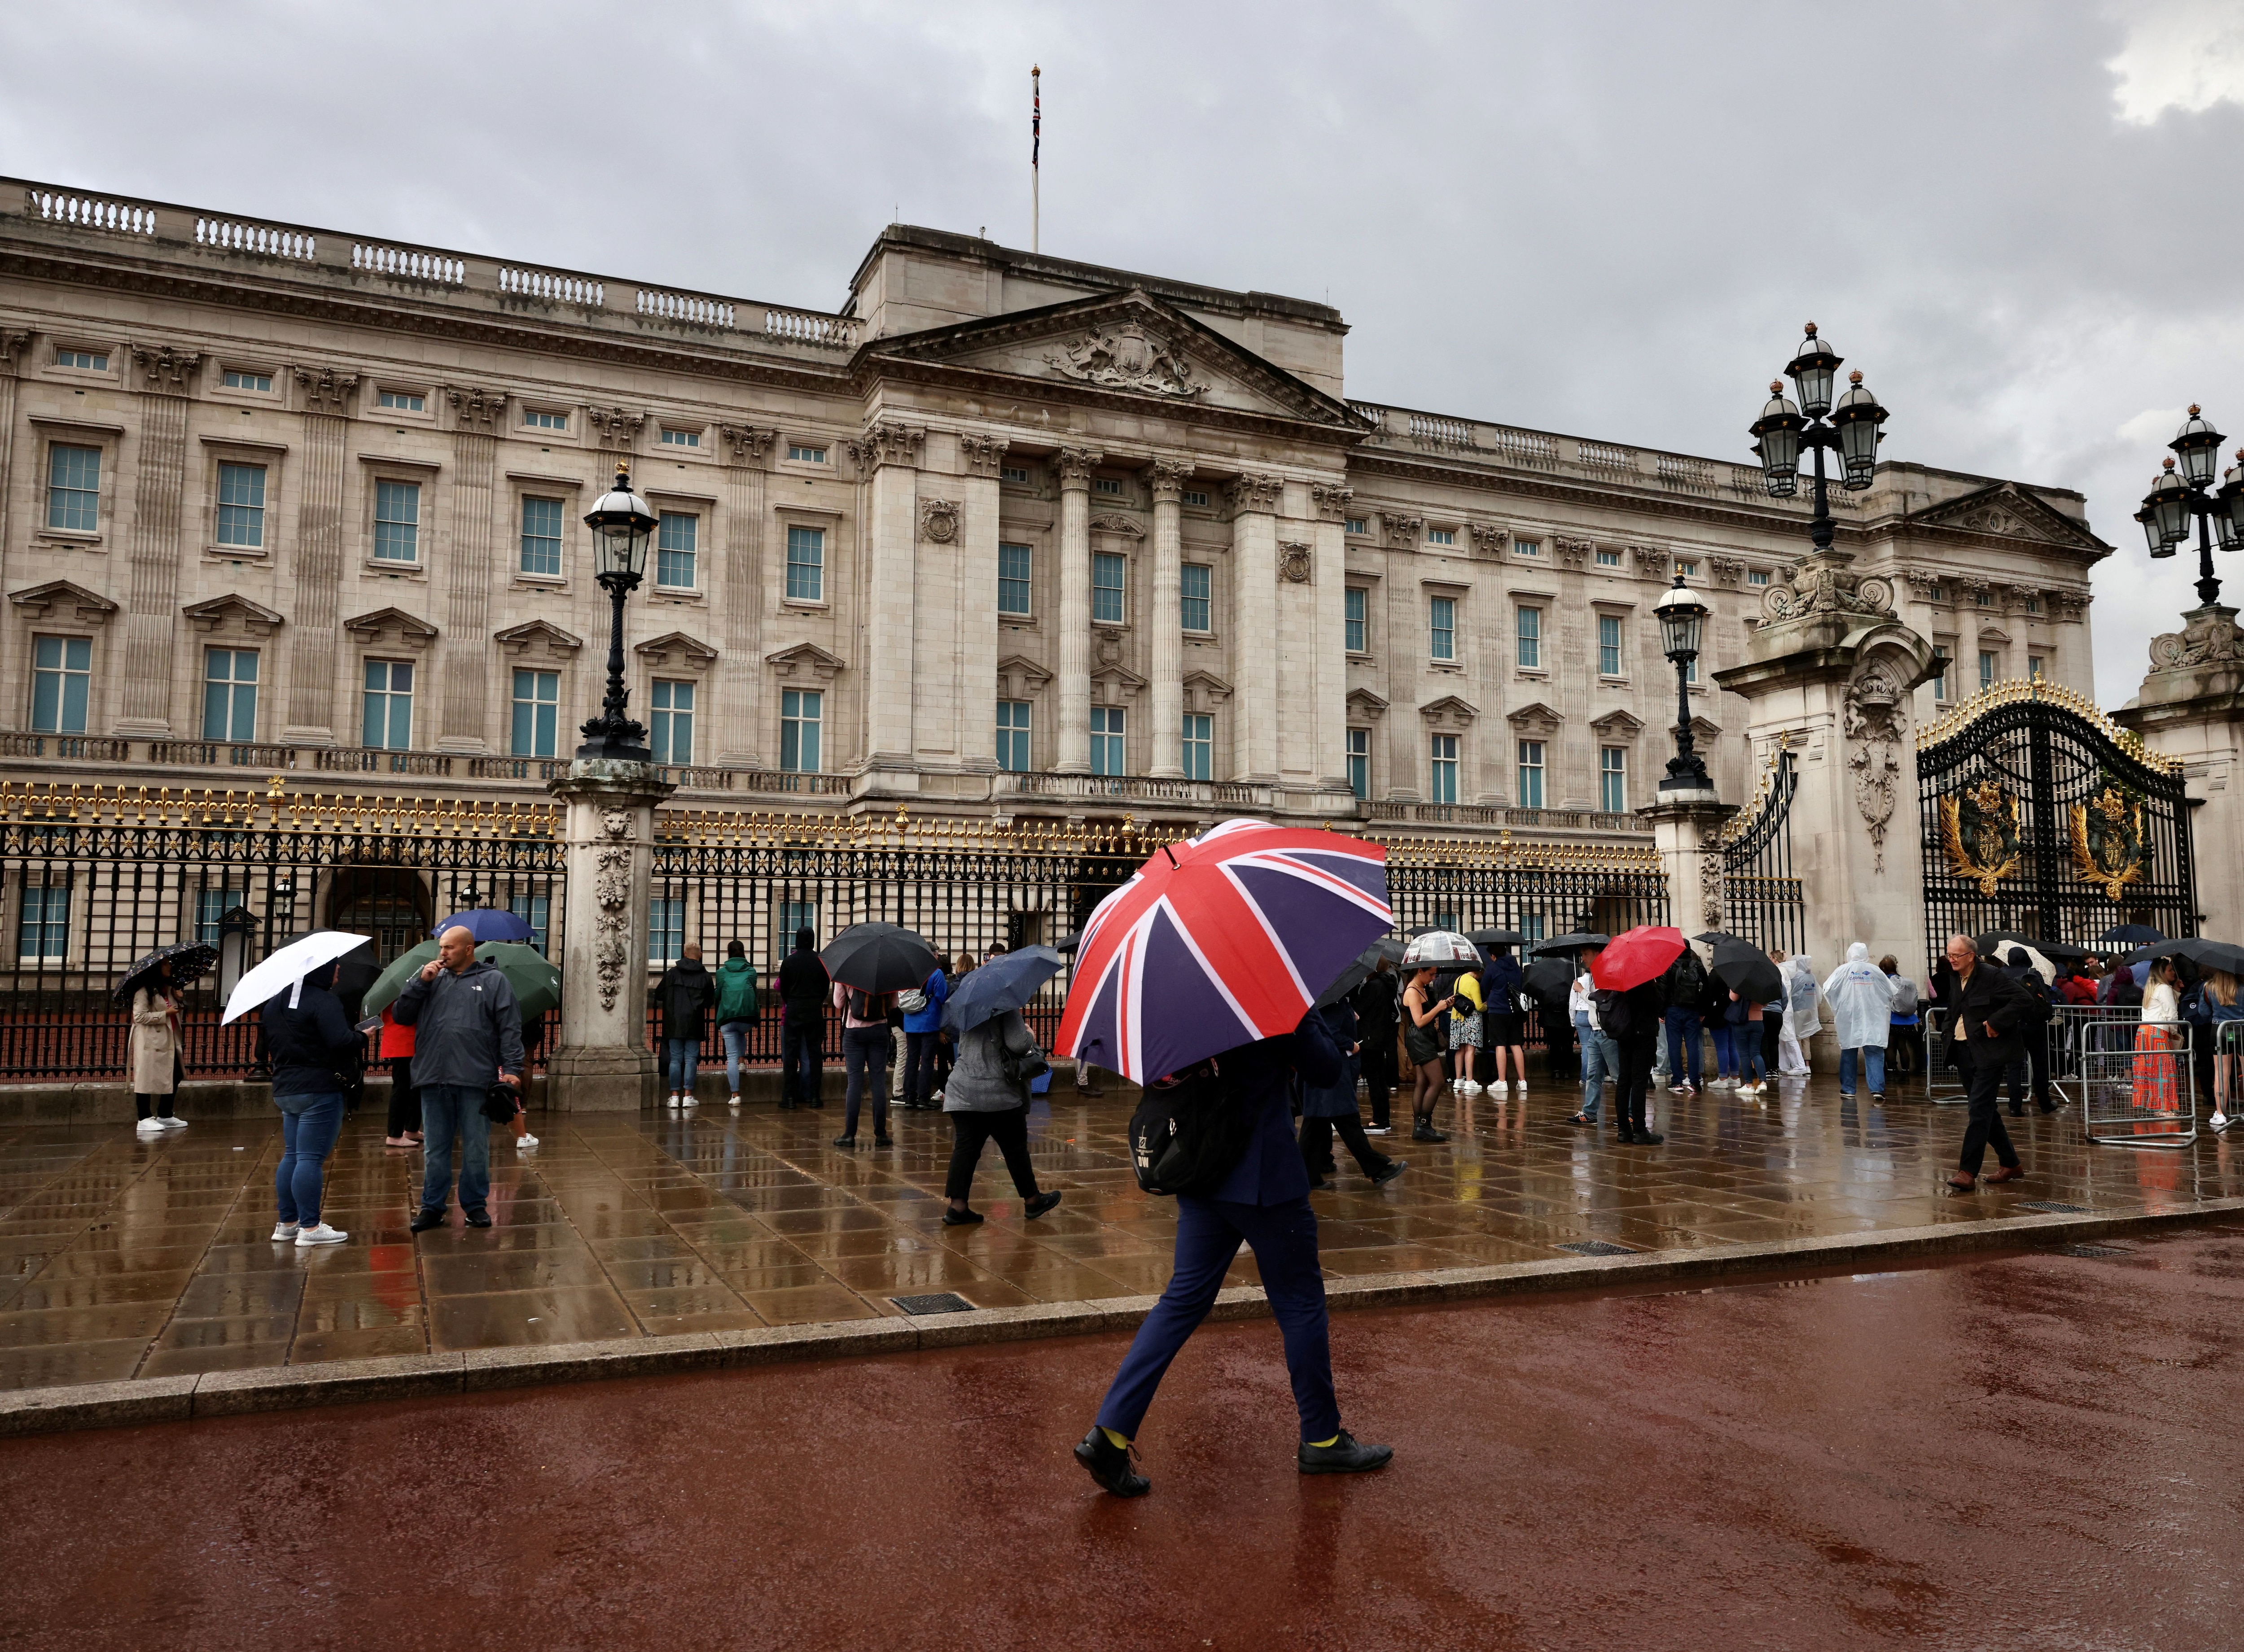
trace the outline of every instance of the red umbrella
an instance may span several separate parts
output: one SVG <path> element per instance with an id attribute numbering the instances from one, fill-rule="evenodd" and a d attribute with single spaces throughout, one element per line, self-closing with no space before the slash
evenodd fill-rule
<path id="1" fill-rule="evenodd" d="M 1670 927 L 1643 926 L 1628 931 L 1612 940 L 1592 963 L 1593 985 L 1603 989 L 1625 991 L 1659 977 L 1680 956 L 1686 943 L 1679 928 Z"/>

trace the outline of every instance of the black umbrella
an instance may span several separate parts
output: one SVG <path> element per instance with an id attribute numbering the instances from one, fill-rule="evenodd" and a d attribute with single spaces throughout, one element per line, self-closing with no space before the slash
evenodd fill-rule
<path id="1" fill-rule="evenodd" d="M 1524 984 L 1530 993 L 1545 1003 L 1561 1003 L 1568 999 L 1574 978 L 1574 968 L 1568 960 L 1558 957 L 1538 958 L 1528 965 L 1524 973 Z"/>
<path id="2" fill-rule="evenodd" d="M 1693 941 L 1715 947 L 1733 943 L 1749 946 L 1754 944 L 1745 938 L 1737 936 L 1718 930 L 1695 934 L 1688 938 Z"/>
<path id="3" fill-rule="evenodd" d="M 1577 932 L 1543 941 L 1528 949 L 1531 955 L 1540 957 L 1577 952 L 1592 947 L 1601 947 L 1610 944 L 1611 936 L 1592 932 Z"/>
<path id="4" fill-rule="evenodd" d="M 1375 946 L 1381 956 L 1391 965 L 1400 966 L 1407 947 L 1402 941 L 1389 936 L 1376 942 Z"/>
<path id="5" fill-rule="evenodd" d="M 2166 939 L 2162 933 L 2146 925 L 2124 924 L 2112 927 L 2096 938 L 2099 941 L 2133 946 L 2140 946 L 2162 941 Z"/>
<path id="6" fill-rule="evenodd" d="M 1073 953 L 1080 943 L 1080 931 L 1070 931 L 1063 934 L 1051 942 L 1050 949 L 1063 955 Z"/>
<path id="7" fill-rule="evenodd" d="M 1781 974 L 1767 953 L 1747 942 L 1734 941 L 1716 947 L 1710 972 L 1725 987 L 1737 993 L 1742 1001 L 1767 1004 L 1785 995 Z"/>
<path id="8" fill-rule="evenodd" d="M 363 947 L 344 955 L 336 964 L 336 978 L 331 989 L 340 1001 L 347 1018 L 354 1023 L 362 1019 L 362 998 L 382 973 L 382 968 L 372 947 Z"/>
<path id="9" fill-rule="evenodd" d="M 901 992 L 921 987 L 938 966 L 938 960 L 928 943 L 916 933 L 884 921 L 854 924 L 835 938 L 819 954 L 833 979 L 869 993 Z"/>
<path id="10" fill-rule="evenodd" d="M 2200 969 L 2219 969 L 2233 974 L 2244 974 L 2244 947 L 2201 938 L 2179 938 L 2145 946 L 2119 961 L 2129 965 L 2168 957 L 2184 958 Z"/>
<path id="11" fill-rule="evenodd" d="M 170 965 L 173 989 L 183 989 L 209 970 L 217 962 L 217 948 L 206 943 L 195 942 L 176 944 L 159 948 L 135 962 L 119 982 L 113 994 L 113 1001 L 120 1005 L 129 1003 L 136 990 L 153 983 L 157 970 L 166 962 Z"/>
<path id="12" fill-rule="evenodd" d="M 1524 938 L 1517 930 L 1496 928 L 1473 930 L 1467 932 L 1467 938 L 1477 946 L 1507 946 L 1521 944 Z"/>
<path id="13" fill-rule="evenodd" d="M 986 962 L 965 975 L 943 1005 L 942 1025 L 956 1033 L 963 1033 L 1002 1014 L 1023 1008 L 1063 966 L 1058 951 L 1044 946 L 1028 946 Z"/>
<path id="14" fill-rule="evenodd" d="M 1353 961 L 1335 981 L 1315 1001 L 1314 1007 L 1321 1008 L 1334 1005 L 1355 990 L 1374 971 L 1384 954 L 1383 948 L 1389 943 L 1375 942 Z"/>

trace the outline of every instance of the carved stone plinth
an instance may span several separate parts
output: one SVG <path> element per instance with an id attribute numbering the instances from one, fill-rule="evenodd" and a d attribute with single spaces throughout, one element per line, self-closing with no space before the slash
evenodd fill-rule
<path id="1" fill-rule="evenodd" d="M 2230 937 L 2244 921 L 2244 799 L 2237 790 L 2244 782 L 2244 634 L 2235 624 L 2238 610 L 2212 603 L 2184 614 L 2184 630 L 2154 637 L 2150 647 L 2152 666 L 2136 698 L 2112 714 L 2113 720 L 2139 734 L 2151 751 L 2181 762 L 2191 801 L 2189 825 L 2201 934 Z"/>
<path id="2" fill-rule="evenodd" d="M 1670 920 L 1687 936 L 1709 928 L 1726 928 L 1727 908 L 1722 885 L 1721 851 L 1715 840 L 1721 826 L 1738 812 L 1738 806 L 1721 802 L 1713 792 L 1663 792 L 1659 801 L 1635 812 L 1651 823 L 1667 881 Z"/>
<path id="3" fill-rule="evenodd" d="M 560 1111 L 632 1111 L 656 1102 L 659 1072 L 645 1037 L 645 1004 L 654 808 L 673 791 L 652 764 L 579 759 L 548 790 L 564 804 L 564 860 L 571 898 L 564 933 L 560 1046 L 548 1063 L 550 1107 Z"/>

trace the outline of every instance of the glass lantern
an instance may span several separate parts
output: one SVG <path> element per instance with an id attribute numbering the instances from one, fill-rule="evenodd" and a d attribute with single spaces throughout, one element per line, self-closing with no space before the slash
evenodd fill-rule
<path id="1" fill-rule="evenodd" d="M 1819 338 L 1815 323 L 1808 321 L 1800 350 L 1785 371 L 1792 378 L 1799 394 L 1800 412 L 1810 421 L 1822 417 L 1831 409 L 1835 374 L 1842 360 Z"/>
<path id="2" fill-rule="evenodd" d="M 1757 439 L 1755 450 L 1762 460 L 1767 492 L 1774 497 L 1790 497 L 1796 490 L 1800 435 L 1806 424 L 1797 407 L 1783 395 L 1781 381 L 1771 381 L 1771 398 L 1749 431 Z"/>
<path id="3" fill-rule="evenodd" d="M 618 464 L 613 490 L 600 497 L 583 520 L 592 532 L 597 550 L 597 575 L 602 583 L 636 587 L 644 574 L 648 547 L 659 520 L 649 502 L 632 491 L 626 467 Z"/>
<path id="4" fill-rule="evenodd" d="M 1872 485 L 1880 426 L 1889 414 L 1862 383 L 1862 375 L 1858 369 L 1849 374 L 1850 388 L 1842 394 L 1830 418 L 1838 433 L 1840 451 L 1845 471 L 1844 485 L 1851 490 L 1860 490 Z"/>
<path id="5" fill-rule="evenodd" d="M 2182 480 L 2190 488 L 2209 487 L 2215 480 L 2218 447 L 2225 438 L 2202 417 L 2200 405 L 2191 404 L 2187 418 L 2169 446 L 2180 460 Z"/>

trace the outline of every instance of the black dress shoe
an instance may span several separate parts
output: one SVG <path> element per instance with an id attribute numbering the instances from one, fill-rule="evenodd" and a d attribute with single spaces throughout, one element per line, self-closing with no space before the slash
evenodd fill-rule
<path id="1" fill-rule="evenodd" d="M 1024 1207 L 1026 1215 L 1031 1220 L 1039 1217 L 1061 1203 L 1062 1194 L 1061 1190 L 1046 1190 L 1026 1200 Z"/>
<path id="2" fill-rule="evenodd" d="M 1665 1138 L 1661 1133 L 1649 1129 L 1640 1129 L 1635 1131 L 1634 1139 L 1635 1144 L 1661 1144 Z"/>
<path id="3" fill-rule="evenodd" d="M 982 1214 L 970 1210 L 955 1210 L 946 1208 L 942 1217 L 943 1224 L 949 1226 L 971 1225 L 983 1223 L 985 1218 Z"/>
<path id="4" fill-rule="evenodd" d="M 1621 1144 L 1632 1144 L 1636 1139 L 1636 1133 L 1632 1127 L 1624 1123 L 1616 1126 L 1616 1142 Z"/>
<path id="5" fill-rule="evenodd" d="M 2009 1105 L 2008 1111 L 2011 1116 L 2023 1116 L 2024 1112 L 2021 1104 L 2012 1103 Z"/>
<path id="6" fill-rule="evenodd" d="M 875 1145 L 879 1148 L 887 1148 L 894 1145 L 894 1139 L 892 1136 L 887 1135 L 876 1135 L 875 1141 Z"/>
<path id="7" fill-rule="evenodd" d="M 432 1210 L 424 1207 L 418 1211 L 409 1224 L 409 1231 L 416 1234 L 443 1225 L 446 1219 L 446 1211 L 441 1209 Z"/>
<path id="8" fill-rule="evenodd" d="M 1430 1123 L 1421 1120 L 1413 1126 L 1412 1139 L 1420 1142 L 1437 1143 L 1446 1142 L 1449 1138 L 1446 1135 L 1435 1129 Z"/>
<path id="9" fill-rule="evenodd" d="M 1143 1495 L 1150 1490 L 1150 1480 L 1132 1469 L 1133 1448 L 1114 1446 L 1102 1429 L 1094 1426 L 1074 1449 L 1074 1456 L 1100 1487 L 1117 1497 L 1132 1498 Z"/>
<path id="10" fill-rule="evenodd" d="M 797 1110 L 797 1103 L 791 1101 L 782 1101 L 778 1105 L 778 1110 Z"/>
<path id="11" fill-rule="evenodd" d="M 831 1145 L 842 1149 L 854 1150 L 856 1143 L 855 1136 L 844 1135 L 833 1139 Z"/>
<path id="12" fill-rule="evenodd" d="M 1402 1173 L 1407 1167 L 1407 1162 L 1397 1159 L 1389 1158 L 1380 1169 L 1372 1174 L 1370 1179 L 1374 1187 L 1382 1185 Z"/>
<path id="13" fill-rule="evenodd" d="M 1299 1447 L 1297 1462 L 1301 1473 L 1344 1473 L 1370 1472 L 1384 1467 L 1392 1459 L 1393 1448 L 1389 1446 L 1363 1444 L 1342 1429 L 1333 1444 L 1322 1446 L 1304 1443 Z"/>
<path id="14" fill-rule="evenodd" d="M 493 1225 L 492 1218 L 486 1209 L 482 1206 L 464 1210 L 464 1218 L 470 1228 L 488 1229 Z"/>

